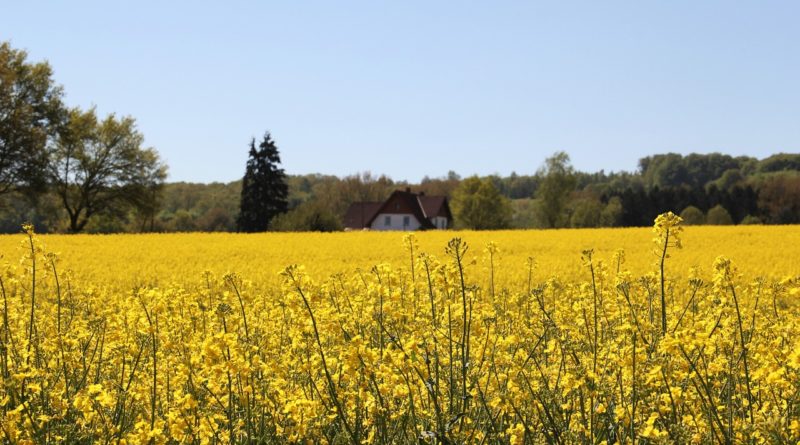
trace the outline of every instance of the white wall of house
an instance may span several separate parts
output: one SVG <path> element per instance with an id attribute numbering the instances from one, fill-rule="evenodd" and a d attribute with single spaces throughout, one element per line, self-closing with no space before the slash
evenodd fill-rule
<path id="1" fill-rule="evenodd" d="M 420 222 L 411 214 L 399 214 L 381 213 L 376 217 L 371 226 L 371 230 L 408 230 L 406 231 L 416 230 L 421 226 Z"/>
<path id="2" fill-rule="evenodd" d="M 447 218 L 445 217 L 438 216 L 430 219 L 432 224 L 438 229 L 446 229 L 447 227 Z"/>

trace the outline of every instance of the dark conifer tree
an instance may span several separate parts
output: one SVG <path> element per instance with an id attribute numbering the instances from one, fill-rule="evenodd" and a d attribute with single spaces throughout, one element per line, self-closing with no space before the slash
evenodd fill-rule
<path id="1" fill-rule="evenodd" d="M 288 188 L 284 170 L 279 167 L 280 161 L 278 150 L 268 131 L 257 149 L 255 143 L 255 139 L 251 140 L 248 161 L 243 179 L 240 206 L 240 212 L 237 219 L 237 229 L 242 232 L 253 232 L 266 231 L 272 219 L 279 214 L 287 212 L 288 206 Z"/>

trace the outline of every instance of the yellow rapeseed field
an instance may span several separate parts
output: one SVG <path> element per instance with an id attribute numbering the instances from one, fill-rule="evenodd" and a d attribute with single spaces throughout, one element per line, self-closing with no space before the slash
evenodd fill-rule
<path id="1" fill-rule="evenodd" d="M 799 443 L 800 432 L 800 227 L 683 227 L 677 216 L 665 213 L 648 229 L 469 232 L 298 234 L 212 234 L 73 236 L 37 236 L 29 226 L 20 235 L 0 237 L 2 317 L 0 329 L 0 442 L 5 443 L 264 443 L 397 444 L 748 443 Z"/>
<path id="2" fill-rule="evenodd" d="M 350 273 L 380 264 L 407 268 L 408 254 L 402 246 L 402 232 L 352 232 L 346 233 L 189 234 L 47 235 L 39 237 L 49 251 L 59 254 L 61 268 L 72 270 L 85 281 L 98 285 L 118 285 L 126 289 L 138 284 L 183 284 L 190 286 L 204 282 L 203 275 L 207 270 L 221 275 L 233 271 L 259 286 L 278 283 L 278 273 L 289 264 L 304 264 L 313 278 L 323 280 L 335 273 Z M 513 288 L 527 275 L 527 259 L 532 256 L 539 265 L 537 275 L 540 280 L 554 275 L 562 279 L 585 278 L 579 261 L 582 250 L 594 249 L 596 257 L 608 260 L 621 248 L 626 254 L 626 269 L 638 276 L 652 271 L 654 257 L 651 251 L 652 230 L 648 228 L 503 231 L 432 231 L 416 233 L 420 252 L 441 256 L 448 241 L 457 236 L 473 247 L 471 259 L 481 260 L 483 250 L 490 241 L 499 248 L 497 278 Z M 671 258 L 669 266 L 674 274 L 685 276 L 693 266 L 709 272 L 716 257 L 721 254 L 733 260 L 748 277 L 782 278 L 800 272 L 800 226 L 692 226 L 683 233 L 684 247 Z M 0 235 L 0 254 L 6 262 L 16 263 L 24 253 L 20 235 Z M 480 281 L 486 276 L 476 275 L 471 279 Z"/>

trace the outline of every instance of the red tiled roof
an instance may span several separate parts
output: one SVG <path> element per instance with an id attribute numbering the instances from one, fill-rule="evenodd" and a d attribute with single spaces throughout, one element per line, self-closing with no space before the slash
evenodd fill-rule
<path id="1" fill-rule="evenodd" d="M 450 219 L 452 217 L 446 197 L 442 196 L 435 196 L 419 195 L 418 198 L 421 204 L 426 217 L 430 218 L 440 216 Z"/>
<path id="2" fill-rule="evenodd" d="M 362 229 L 370 226 L 368 225 L 376 215 L 383 204 L 382 202 L 356 202 L 351 204 L 346 213 L 344 219 L 344 227 L 352 229 Z"/>
<path id="3" fill-rule="evenodd" d="M 426 216 L 418 197 L 416 193 L 412 193 L 409 191 L 395 190 L 372 217 L 372 219 L 366 224 L 369 226 L 384 209 L 395 200 L 403 201 L 411 209 L 411 213 L 419 222 L 421 229 L 435 229 L 436 227 Z"/>

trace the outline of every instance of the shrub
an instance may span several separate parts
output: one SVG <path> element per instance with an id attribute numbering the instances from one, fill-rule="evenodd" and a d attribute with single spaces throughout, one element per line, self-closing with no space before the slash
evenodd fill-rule
<path id="1" fill-rule="evenodd" d="M 706 219 L 706 223 L 710 225 L 730 225 L 734 224 L 734 223 L 730 214 L 725 208 L 720 205 L 717 205 L 709 210 Z"/>
<path id="2" fill-rule="evenodd" d="M 582 198 L 572 202 L 572 213 L 570 217 L 570 227 L 581 228 L 598 227 L 600 224 L 601 215 L 604 207 L 599 200 L 591 198 Z"/>
<path id="3" fill-rule="evenodd" d="M 694 206 L 688 206 L 679 214 L 683 220 L 684 224 L 689 225 L 701 225 L 706 223 L 706 219 L 705 216 L 701 210 Z"/>
<path id="4" fill-rule="evenodd" d="M 739 224 L 744 225 L 758 225 L 763 224 L 763 223 L 759 217 L 751 215 L 746 215 Z"/>
<path id="5" fill-rule="evenodd" d="M 288 212 L 275 217 L 270 225 L 270 229 L 276 231 L 300 231 L 329 232 L 342 230 L 341 222 L 336 216 L 321 204 L 315 201 L 310 201 L 302 204 Z"/>

